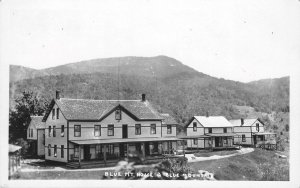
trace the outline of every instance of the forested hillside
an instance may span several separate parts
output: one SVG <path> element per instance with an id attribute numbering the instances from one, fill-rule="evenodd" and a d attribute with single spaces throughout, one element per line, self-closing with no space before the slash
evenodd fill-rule
<path id="1" fill-rule="evenodd" d="M 151 58 L 132 57 L 118 58 L 112 58 L 88 61 L 70 64 L 52 68 L 40 70 L 38 73 L 44 75 L 26 79 L 22 79 L 18 81 L 11 80 L 10 85 L 10 105 L 12 109 L 14 105 L 13 101 L 25 90 L 31 91 L 48 100 L 54 97 L 55 90 L 61 90 L 64 97 L 74 98 L 97 99 L 139 99 L 141 94 L 145 93 L 147 98 L 162 112 L 170 113 L 175 116 L 178 121 L 183 124 L 194 115 L 205 115 L 207 111 L 212 115 L 224 115 L 229 119 L 236 118 L 240 118 L 240 114 L 233 105 L 253 107 L 255 111 L 259 111 L 268 113 L 272 111 L 289 111 L 289 77 L 274 79 L 270 82 L 257 82 L 245 83 L 215 78 L 196 71 L 174 59 L 163 56 L 159 56 Z M 11 67 L 11 73 L 18 74 L 12 71 L 15 67 Z"/>

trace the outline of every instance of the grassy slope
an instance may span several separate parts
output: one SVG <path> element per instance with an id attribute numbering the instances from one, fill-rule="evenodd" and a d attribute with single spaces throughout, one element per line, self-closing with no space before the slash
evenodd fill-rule
<path id="1" fill-rule="evenodd" d="M 245 180 L 266 181 L 270 181 L 274 180 L 279 181 L 289 181 L 289 163 L 288 159 L 278 158 L 274 151 L 269 151 L 257 149 L 254 152 L 243 155 L 236 156 L 217 160 L 206 161 L 191 163 L 188 164 L 192 171 L 196 172 L 199 170 L 206 170 L 215 174 L 215 178 L 219 180 Z M 39 171 L 41 172 L 21 172 L 19 179 L 101 179 L 106 171 L 59 171 L 45 172 Z"/>
<path id="2" fill-rule="evenodd" d="M 257 149 L 253 152 L 248 154 L 242 155 L 216 160 L 193 163 L 194 164 L 189 166 L 195 171 L 202 170 L 206 170 L 215 174 L 215 178 L 219 180 L 244 180 L 267 181 L 274 181 L 272 180 L 281 181 L 289 181 L 289 163 L 287 159 L 278 158 L 274 151 L 269 151 Z"/>

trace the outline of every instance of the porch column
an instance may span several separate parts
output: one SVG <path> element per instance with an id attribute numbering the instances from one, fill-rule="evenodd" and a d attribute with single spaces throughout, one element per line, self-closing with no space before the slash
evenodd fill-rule
<path id="1" fill-rule="evenodd" d="M 211 137 L 211 152 L 213 149 L 213 137 Z"/>
<path id="2" fill-rule="evenodd" d="M 168 154 L 170 154 L 170 141 L 166 142 L 168 143 Z"/>
<path id="3" fill-rule="evenodd" d="M 107 145 L 105 143 L 104 145 L 104 153 L 103 157 L 104 155 L 104 161 L 106 167 L 106 154 L 107 148 L 106 150 Z"/>
<path id="4" fill-rule="evenodd" d="M 199 145 L 198 147 L 199 139 L 197 137 L 197 150 L 199 150 Z"/>
<path id="5" fill-rule="evenodd" d="M 129 143 L 126 143 L 127 151 L 127 156 L 126 156 L 128 159 L 129 155 Z"/>
<path id="6" fill-rule="evenodd" d="M 81 145 L 79 145 L 79 168 L 81 164 Z"/>
<path id="7" fill-rule="evenodd" d="M 146 159 L 145 156 L 145 143 L 143 143 L 145 142 L 141 143 L 142 151 L 142 155 L 144 159 Z"/>
<path id="8" fill-rule="evenodd" d="M 184 159 L 185 157 L 185 140 L 182 141 L 183 145 L 183 149 Z"/>
<path id="9" fill-rule="evenodd" d="M 226 149 L 227 151 L 229 141 L 229 137 L 225 137 L 227 142 L 226 145 Z M 223 142 L 224 144 L 224 141 Z"/>

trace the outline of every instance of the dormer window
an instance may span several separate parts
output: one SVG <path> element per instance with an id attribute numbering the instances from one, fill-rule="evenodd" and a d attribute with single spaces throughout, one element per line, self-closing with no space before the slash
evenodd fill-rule
<path id="1" fill-rule="evenodd" d="M 259 123 L 256 123 L 256 129 L 259 133 Z"/>
<path id="2" fill-rule="evenodd" d="M 197 122 L 193 122 L 193 131 L 196 132 L 197 130 Z"/>
<path id="3" fill-rule="evenodd" d="M 52 112 L 52 118 L 54 121 L 55 115 L 55 109 L 53 107 Z"/>
<path id="4" fill-rule="evenodd" d="M 59 108 L 57 108 L 56 113 L 56 119 L 59 119 Z"/>
<path id="5" fill-rule="evenodd" d="M 117 120 L 121 120 L 121 110 L 119 109 L 118 108 L 115 112 L 115 119 Z"/>

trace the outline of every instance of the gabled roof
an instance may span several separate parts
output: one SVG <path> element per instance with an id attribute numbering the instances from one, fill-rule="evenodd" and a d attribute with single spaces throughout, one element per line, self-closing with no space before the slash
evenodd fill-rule
<path id="1" fill-rule="evenodd" d="M 31 121 L 30 122 L 29 127 L 32 126 L 37 129 L 44 129 L 46 125 L 45 126 L 45 122 L 42 122 L 44 116 L 29 116 L 31 117 Z"/>
<path id="2" fill-rule="evenodd" d="M 162 118 L 158 112 L 154 109 L 148 101 L 134 100 L 99 100 L 79 99 L 75 99 L 61 98 L 58 100 L 53 100 L 50 106 L 50 110 L 56 102 L 65 118 L 68 120 L 101 120 L 111 113 L 117 108 L 120 108 L 133 118 L 139 120 L 161 120 Z M 44 117 L 43 121 L 45 121 L 50 113 L 49 109 L 47 113 Z"/>
<path id="3" fill-rule="evenodd" d="M 258 121 L 262 123 L 263 124 L 259 119 L 260 118 L 253 118 L 249 119 L 244 119 L 244 124 L 242 125 L 241 123 L 241 119 L 236 119 L 228 121 L 234 126 L 249 126 L 255 125 L 253 124 L 257 121 Z"/>
<path id="4" fill-rule="evenodd" d="M 221 116 L 208 116 L 210 117 L 202 116 L 194 116 L 192 119 L 187 125 L 188 126 L 192 120 L 193 121 L 195 119 L 204 127 L 233 127 L 233 126 L 225 117 Z"/>
<path id="5" fill-rule="evenodd" d="M 159 114 L 161 115 L 163 120 L 162 121 L 163 124 L 168 124 L 166 125 L 175 124 L 179 124 L 177 122 L 171 115 L 167 114 L 163 113 L 165 114 Z"/>

